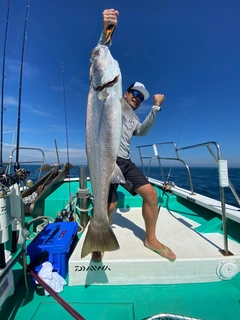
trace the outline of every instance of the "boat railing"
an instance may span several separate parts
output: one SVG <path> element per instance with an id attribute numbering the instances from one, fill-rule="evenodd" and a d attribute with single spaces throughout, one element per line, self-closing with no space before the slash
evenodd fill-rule
<path id="1" fill-rule="evenodd" d="M 185 167 L 187 171 L 190 186 L 191 194 L 194 194 L 192 180 L 189 167 L 186 162 L 179 157 L 175 142 L 163 142 L 165 143 L 160 143 L 149 145 L 139 146 L 137 147 L 139 151 L 141 163 L 143 169 L 144 175 L 149 176 L 151 165 L 153 160 L 157 159 L 158 161 L 159 166 L 162 179 L 163 182 L 165 182 L 165 179 L 161 163 L 161 160 L 169 160 L 178 161 L 182 163 Z M 158 148 L 157 147 L 161 145 L 166 145 L 169 144 L 173 145 L 175 154 L 176 154 L 176 157 L 160 157 L 158 152 Z M 140 149 L 146 147 L 151 147 L 153 148 L 154 156 L 142 156 L 141 151 Z M 143 161 L 143 159 L 149 159 L 148 171 L 146 175 L 144 166 Z"/>
<path id="2" fill-rule="evenodd" d="M 161 160 L 178 161 L 182 163 L 185 167 L 187 171 L 189 182 L 191 193 L 192 194 L 194 194 L 194 192 L 192 180 L 189 167 L 186 162 L 182 159 L 181 159 L 179 155 L 179 151 L 195 148 L 200 147 L 207 147 L 207 148 L 214 160 L 217 166 L 219 165 L 219 161 L 222 160 L 221 156 L 221 152 L 219 144 L 213 141 L 208 142 L 184 147 L 178 148 L 177 148 L 175 143 L 173 142 L 167 142 L 151 144 L 149 145 L 137 146 L 139 152 L 142 169 L 144 173 L 147 176 L 149 176 L 151 165 L 153 160 L 157 159 L 159 164 L 162 180 L 164 183 L 165 179 L 161 163 Z M 166 144 L 172 145 L 174 149 L 175 157 L 163 157 L 159 155 L 158 148 L 159 146 L 168 145 Z M 229 178 L 228 179 L 228 185 L 236 200 L 240 207 L 240 199 L 236 191 Z M 148 156 L 142 156 L 141 149 L 141 148 L 145 148 L 147 147 L 152 147 L 154 155 Z M 145 159 L 149 159 L 148 171 L 146 174 L 143 160 Z M 216 156 L 213 150 L 212 151 L 211 145 L 215 146 L 217 150 L 217 154 Z"/>
<path id="3" fill-rule="evenodd" d="M 139 153 L 141 163 L 144 174 L 146 174 L 145 172 L 143 160 L 145 159 L 149 159 L 148 172 L 147 177 L 149 173 L 152 161 L 157 158 L 160 169 L 161 174 L 163 179 L 163 184 L 165 181 L 161 161 L 162 160 L 171 160 L 178 161 L 184 164 L 187 171 L 190 185 L 191 194 L 194 195 L 192 180 L 189 168 L 185 161 L 181 159 L 179 155 L 179 151 L 187 150 L 202 147 L 206 147 L 210 153 L 218 167 L 218 171 L 220 190 L 220 194 L 222 213 L 222 219 L 224 238 L 224 250 L 223 254 L 227 255 L 229 254 L 228 247 L 227 239 L 226 222 L 226 207 L 225 200 L 224 187 L 229 186 L 231 190 L 239 205 L 240 205 L 240 200 L 235 190 L 228 177 L 227 172 L 227 162 L 222 159 L 220 145 L 214 141 L 207 142 L 178 148 L 174 142 L 168 142 L 158 143 L 147 145 L 137 146 Z M 174 157 L 163 157 L 159 155 L 158 148 L 164 145 L 172 145 L 174 150 Z M 151 147 L 154 155 L 148 156 L 143 156 L 141 149 Z M 211 146 L 216 146 L 216 155 Z"/>
<path id="4" fill-rule="evenodd" d="M 162 314 L 158 314 L 144 319 L 142 320 L 161 320 L 159 319 L 166 320 L 201 320 L 200 318 L 196 318 L 180 315 L 175 314 L 161 313 Z"/>
<path id="5" fill-rule="evenodd" d="M 38 164 L 40 165 L 38 177 L 38 181 L 40 179 L 43 169 L 45 159 L 45 155 L 42 149 L 38 148 L 26 147 L 19 147 L 19 149 L 24 150 L 30 150 L 34 151 L 39 152 L 41 156 L 40 156 L 39 160 L 35 160 L 31 161 L 30 160 L 24 161 L 20 161 L 21 164 L 30 164 L 28 165 L 34 164 Z M 18 149 L 16 148 L 14 148 L 11 153 L 9 157 L 9 160 L 7 164 L 6 162 L 6 169 L 5 173 L 10 175 L 11 167 L 13 163 L 12 161 L 14 152 Z"/>

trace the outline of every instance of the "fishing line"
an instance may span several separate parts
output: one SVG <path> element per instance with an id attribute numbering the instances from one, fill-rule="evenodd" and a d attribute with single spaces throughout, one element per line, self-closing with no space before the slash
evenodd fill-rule
<path id="1" fill-rule="evenodd" d="M 162 196 L 160 202 L 161 203 L 163 199 L 164 195 L 166 191 L 167 190 L 169 189 L 168 182 L 169 184 L 169 179 L 171 174 L 172 166 L 170 166 L 169 170 L 166 181 L 164 177 L 163 177 L 165 181 L 163 181 L 164 188 Z M 182 124 L 180 128 L 180 129 L 177 141 L 176 146 L 178 145 L 182 132 L 186 116 L 186 110 L 185 110 L 183 119 Z M 161 205 L 159 205 L 158 209 L 158 213 L 159 211 L 160 213 Z M 172 159 L 175 155 L 175 151 L 174 151 Z"/>
<path id="2" fill-rule="evenodd" d="M 64 68 L 64 64 L 62 61 L 62 77 L 63 95 L 64 107 L 65 119 L 66 137 L 67 155 L 67 164 L 66 164 L 68 167 L 69 185 L 69 192 L 70 200 L 72 197 L 71 193 L 70 178 L 70 172 L 69 167 L 70 163 L 69 158 L 69 149 L 68 136 L 68 132 L 67 115 L 66 100 L 65 85 Z M 72 210 L 71 205 L 71 200 L 70 203 L 70 210 Z"/>
<path id="3" fill-rule="evenodd" d="M 12 133 L 12 140 L 10 152 L 10 157 L 14 148 L 14 140 L 15 130 L 11 130 L 9 131 L 4 131 L 3 134 L 10 133 Z"/>
<path id="4" fill-rule="evenodd" d="M 177 141 L 176 146 L 178 146 L 182 132 L 186 117 L 186 113 L 187 113 L 185 109 L 184 114 L 184 115 L 181 127 L 180 128 L 180 129 Z M 167 182 L 168 182 L 171 174 L 172 166 L 171 166 L 169 170 L 167 178 Z M 174 150 L 173 157 L 175 156 L 175 152 Z"/>

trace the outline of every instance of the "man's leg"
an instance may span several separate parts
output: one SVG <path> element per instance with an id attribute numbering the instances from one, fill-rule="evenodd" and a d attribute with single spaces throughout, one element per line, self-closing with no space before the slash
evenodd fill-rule
<path id="1" fill-rule="evenodd" d="M 112 222 L 113 213 L 115 212 L 117 204 L 117 202 L 112 202 L 114 203 L 109 203 L 108 206 L 108 210 L 109 224 L 113 223 Z"/>
<path id="2" fill-rule="evenodd" d="M 171 250 L 171 249 L 167 247 L 159 241 L 156 236 L 156 227 L 158 216 L 158 206 L 157 195 L 155 190 L 150 184 L 146 184 L 136 189 L 136 191 L 143 199 L 142 213 L 145 222 L 146 232 L 146 238 L 144 243 L 146 247 L 161 252 L 161 255 L 166 258 L 171 260 L 175 260 L 176 258 L 175 254 Z"/>

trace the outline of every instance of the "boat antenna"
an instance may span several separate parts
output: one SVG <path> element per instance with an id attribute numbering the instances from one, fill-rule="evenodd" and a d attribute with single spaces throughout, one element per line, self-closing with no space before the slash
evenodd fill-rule
<path id="1" fill-rule="evenodd" d="M 24 60 L 25 44 L 27 36 L 27 25 L 29 14 L 30 0 L 28 0 L 27 4 L 25 20 L 24 29 L 23 39 L 22 50 L 21 60 L 20 75 L 19 94 L 18 109 L 18 113 L 17 130 L 16 149 L 16 156 L 15 171 L 17 168 L 18 170 L 20 166 L 19 163 L 19 157 L 20 137 L 20 132 L 21 112 L 21 108 L 22 88 L 22 84 L 23 70 L 24 64 L 23 66 Z"/>
<path id="2" fill-rule="evenodd" d="M 67 114 L 66 101 L 65 85 L 64 68 L 64 64 L 62 61 L 62 77 L 63 95 L 64 109 L 65 115 L 65 119 L 66 137 L 67 155 L 67 162 L 66 167 L 67 165 L 67 170 L 69 178 L 69 194 L 71 199 L 70 177 L 70 170 L 69 153 L 68 135 Z M 70 211 L 71 209 L 71 200 L 70 202 Z"/>
<path id="3" fill-rule="evenodd" d="M 0 139 L 0 174 L 4 173 L 2 165 L 3 157 L 3 114 L 6 109 L 5 107 L 4 109 L 4 94 L 5 76 L 5 71 L 6 53 L 6 48 L 8 29 L 8 25 L 10 8 L 11 0 L 9 0 L 8 5 L 7 15 L 6 22 L 5 34 L 4 41 L 3 57 L 2 68 L 2 78 L 1 97 L 1 120 Z"/>

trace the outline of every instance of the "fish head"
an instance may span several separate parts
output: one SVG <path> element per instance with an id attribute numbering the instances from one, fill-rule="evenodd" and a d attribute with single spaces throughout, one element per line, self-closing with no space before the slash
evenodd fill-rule
<path id="1" fill-rule="evenodd" d="M 90 64 L 90 81 L 92 86 L 96 89 L 100 89 L 105 87 L 112 83 L 113 84 L 117 81 L 120 74 L 120 70 L 118 62 L 113 58 L 108 47 L 103 45 L 99 45 L 93 49 L 91 53 Z"/>

